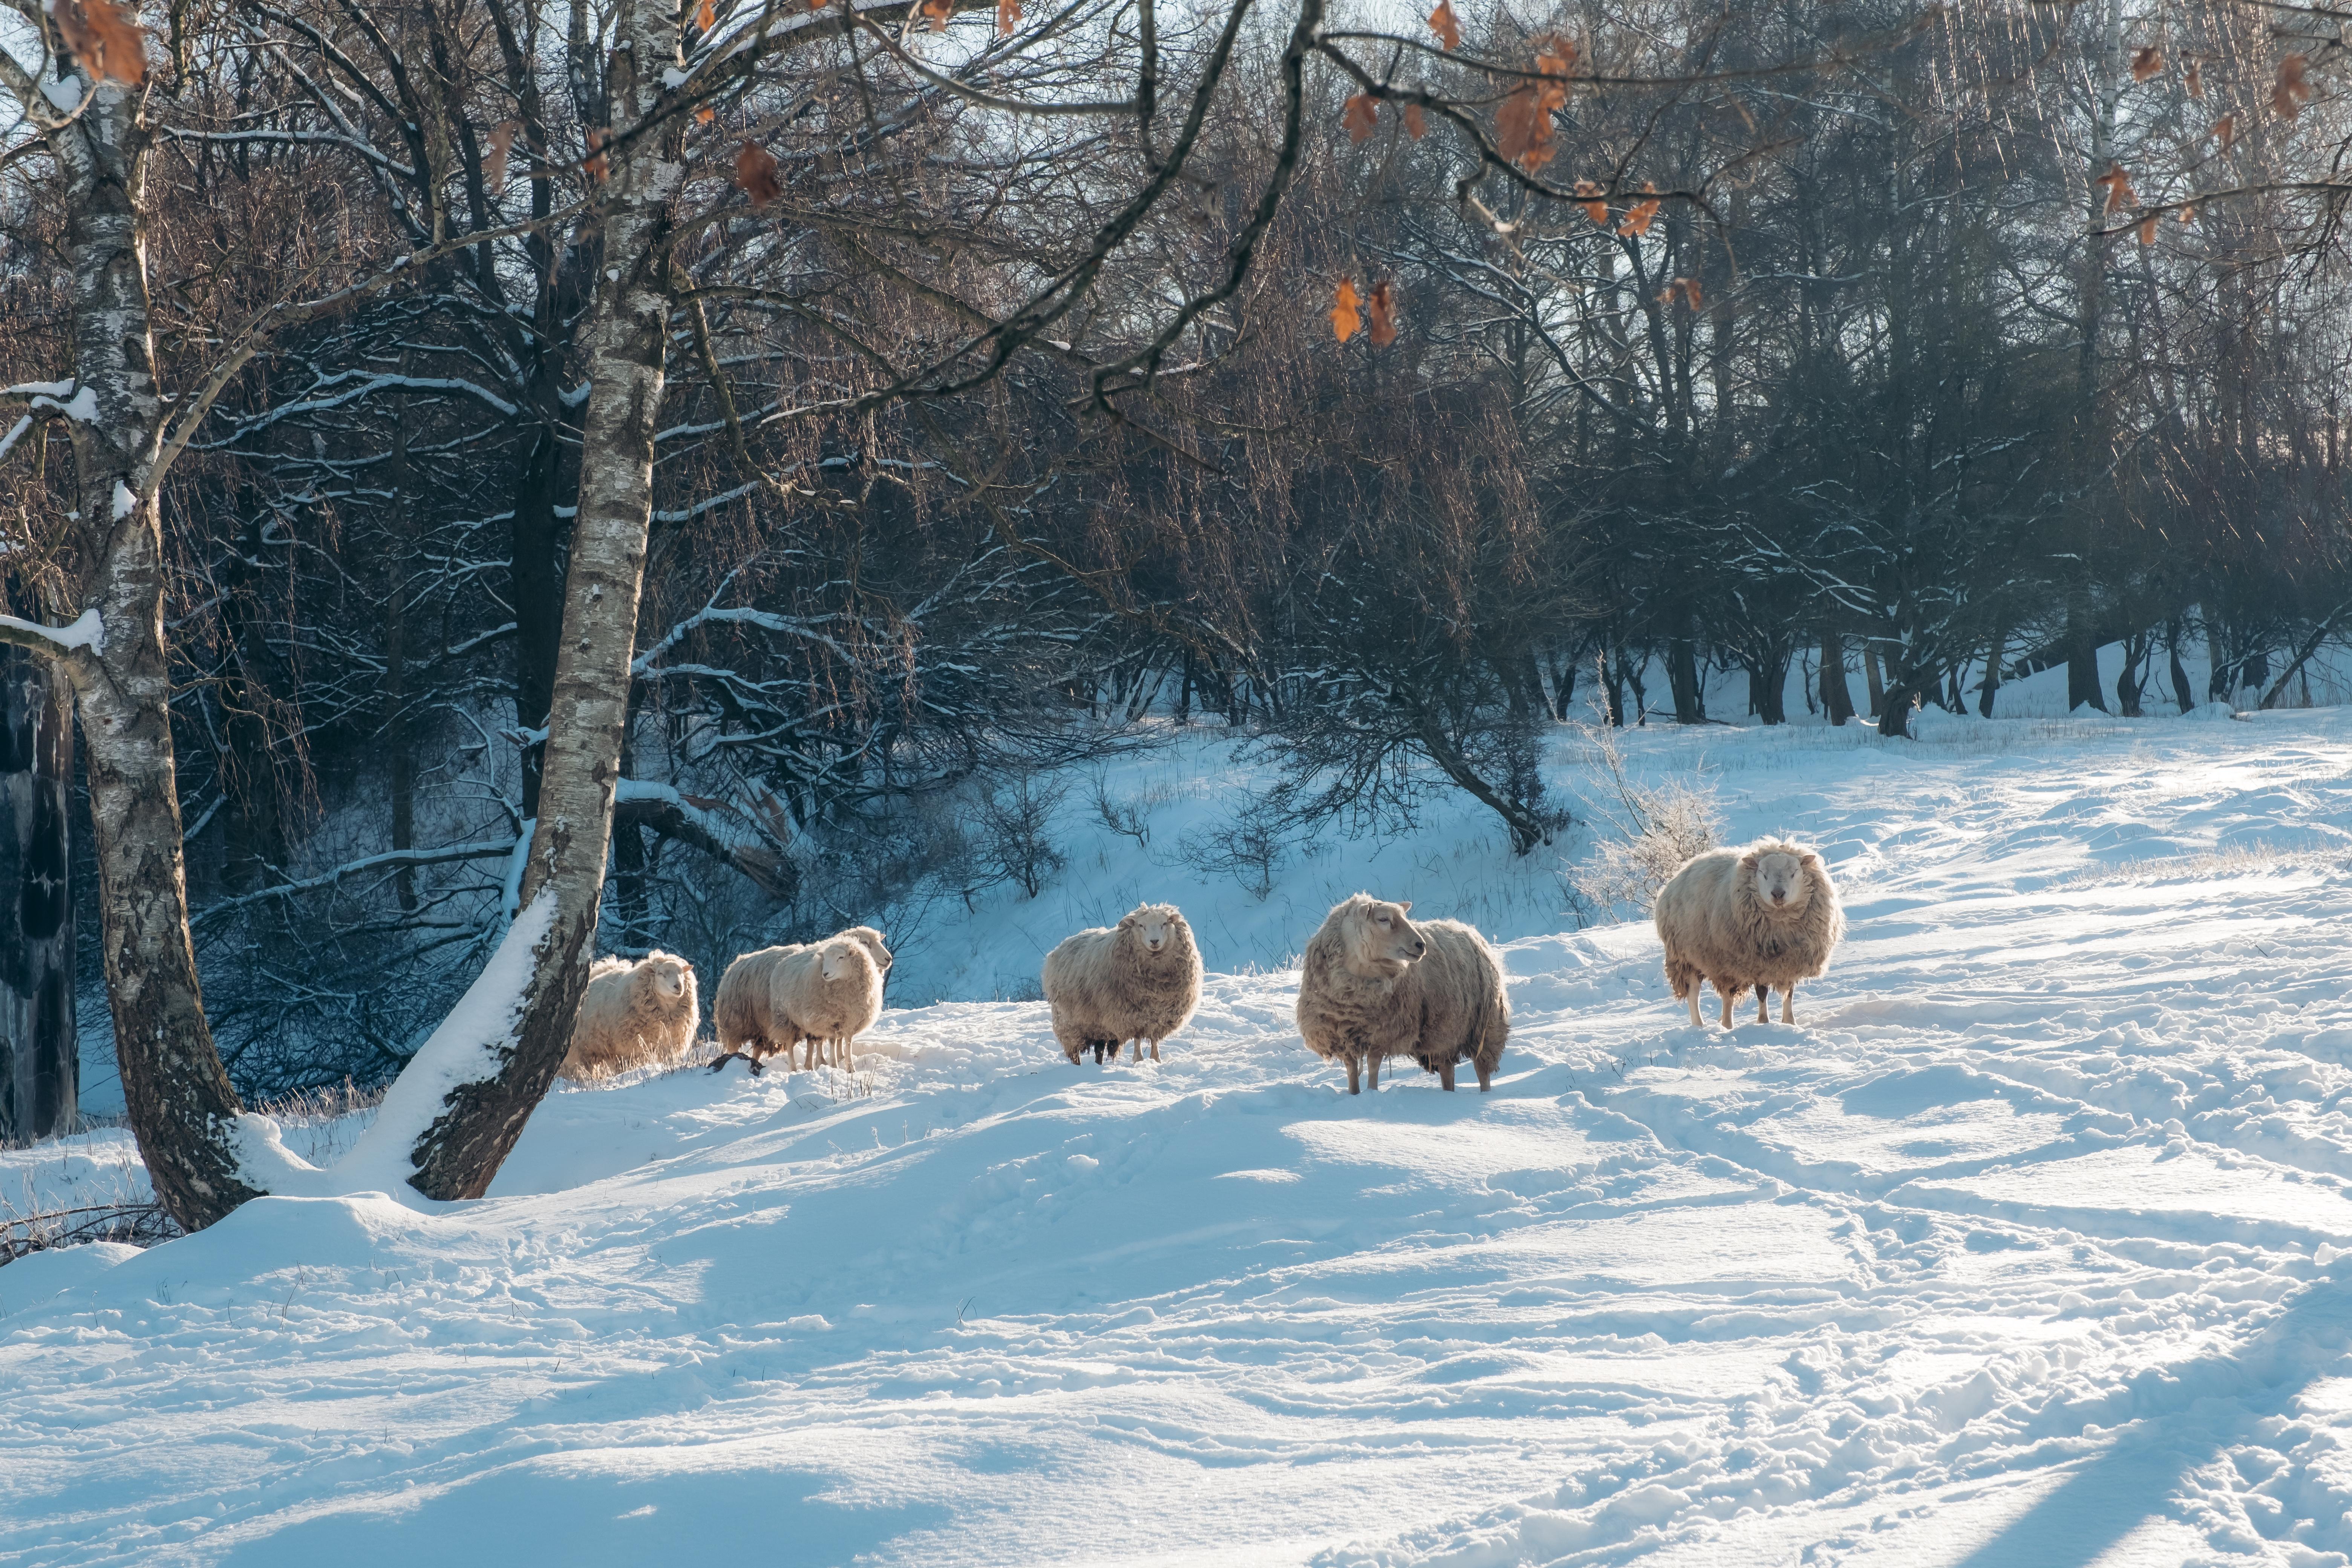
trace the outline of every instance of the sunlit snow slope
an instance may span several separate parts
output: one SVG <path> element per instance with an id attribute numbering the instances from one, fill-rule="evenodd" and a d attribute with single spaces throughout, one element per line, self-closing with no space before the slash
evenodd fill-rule
<path id="1" fill-rule="evenodd" d="M 1823 731 L 1651 733 L 1630 743 L 1655 775 L 1709 760 L 1738 837 L 1781 828 L 1821 844 L 1845 888 L 1852 933 L 1830 978 L 1799 995 L 1801 1024 L 1694 1032 L 1666 996 L 1645 924 L 1515 936 L 1507 948 L 1517 1029 L 1494 1094 L 1443 1094 L 1414 1075 L 1354 1100 L 1295 1041 L 1292 973 L 1212 974 L 1201 1016 L 1156 1068 L 1066 1066 L 1034 1003 L 948 1004 L 886 1014 L 859 1075 L 679 1076 L 550 1099 L 488 1202 L 425 1215 L 385 1199 L 255 1202 L 210 1232 L 151 1250 L 81 1247 L 0 1269 L 0 1563 L 2342 1563 L 2352 1540 L 2352 711 L 2230 721 L 1939 726 L 1908 747 Z M 1475 821 L 1449 816 L 1428 829 L 1458 884 Z M 1353 848 L 1337 846 L 1298 873 L 1346 881 Z M 1381 892 L 1412 876 L 1412 846 L 1383 851 Z"/>

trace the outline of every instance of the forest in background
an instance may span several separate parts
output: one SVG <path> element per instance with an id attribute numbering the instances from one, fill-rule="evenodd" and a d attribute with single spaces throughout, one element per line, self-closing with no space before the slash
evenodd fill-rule
<path id="1" fill-rule="evenodd" d="M 2284 699 L 2306 659 L 2352 629 L 2342 464 L 2347 364 L 2338 17 L 2253 5 L 1643 3 L 1435 15 L 1094 0 L 1056 8 L 456 1 L 179 4 L 148 10 L 23 5 L 0 82 L 22 108 L 0 190 L 0 308 L 13 505 L 0 520 L 0 882 L 27 890 L 0 961 L 0 1035 L 55 1034 L 58 986 L 174 1046 L 124 1073 L 133 1114 L 211 1150 L 158 1190 L 200 1222 L 231 1187 L 237 1098 L 399 1073 L 545 889 L 568 899 L 521 1017 L 567 1020 L 588 950 L 714 953 L 831 931 L 919 888 L 946 898 L 1036 877 L 1051 772 L 1138 740 L 1137 721 L 1218 721 L 1258 734 L 1284 779 L 1240 836 L 1397 818 L 1430 788 L 1466 791 L 1525 854 L 1559 830 L 1535 762 L 1541 732 L 1597 695 L 1610 720 L 1707 721 L 1707 669 L 1747 670 L 1755 719 L 1781 723 L 1790 672 L 1832 722 L 1873 714 L 1892 744 L 1921 702 L 1992 714 L 2002 681 L 2063 665 L 2072 700 L 2126 714 Z M 0 1131 L 47 1131 L 70 1100 L 17 1047 Z M 523 1022 L 490 1099 L 529 1108 L 554 1064 Z M 2124 679 L 2103 689 L 2095 650 L 2121 642 Z"/>

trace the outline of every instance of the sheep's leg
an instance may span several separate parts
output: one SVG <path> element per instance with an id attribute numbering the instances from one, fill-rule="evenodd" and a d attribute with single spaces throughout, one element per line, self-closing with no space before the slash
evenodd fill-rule
<path id="1" fill-rule="evenodd" d="M 1482 1094 L 1491 1089 L 1491 1068 L 1484 1063 L 1473 1059 Z"/>
<path id="2" fill-rule="evenodd" d="M 1701 1028 L 1705 1026 L 1701 1014 L 1700 998 L 1703 984 L 1700 978 L 1694 976 L 1686 997 L 1691 1027 Z"/>
<path id="3" fill-rule="evenodd" d="M 1721 1003 L 1721 1026 L 1727 1029 L 1734 1027 L 1733 1011 L 1735 992 L 1718 982 L 1717 988 Z"/>
<path id="4" fill-rule="evenodd" d="M 1160 1062 L 1159 1043 L 1156 1039 L 1150 1042 L 1150 1060 L 1156 1064 Z"/>
<path id="5" fill-rule="evenodd" d="M 1360 1058 L 1353 1055 L 1343 1057 L 1348 1075 L 1349 1095 L 1360 1094 Z"/>
<path id="6" fill-rule="evenodd" d="M 1792 984 L 1783 990 L 1782 998 L 1781 1019 L 1782 1024 L 1791 1025 L 1795 1023 L 1793 1012 L 1793 1001 L 1794 984 Z"/>
<path id="7" fill-rule="evenodd" d="M 1759 1024 L 1769 1023 L 1768 1011 L 1769 986 L 1759 984 L 1757 989 L 1758 1002 L 1758 1020 Z"/>
<path id="8" fill-rule="evenodd" d="M 1368 1058 L 1370 1087 L 1371 1091 L 1377 1093 L 1383 1058 L 1376 1054 Z"/>
<path id="9" fill-rule="evenodd" d="M 1448 1092 L 1454 1091 L 1455 1088 L 1455 1069 L 1454 1062 L 1448 1061 L 1440 1066 L 1438 1069 L 1442 1089 Z"/>

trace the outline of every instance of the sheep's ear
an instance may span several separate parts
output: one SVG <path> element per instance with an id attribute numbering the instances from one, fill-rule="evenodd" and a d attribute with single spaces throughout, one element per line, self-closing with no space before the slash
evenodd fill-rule
<path id="1" fill-rule="evenodd" d="M 1402 900 L 1398 903 L 1399 912 L 1409 913 L 1412 907 L 1412 900 Z"/>

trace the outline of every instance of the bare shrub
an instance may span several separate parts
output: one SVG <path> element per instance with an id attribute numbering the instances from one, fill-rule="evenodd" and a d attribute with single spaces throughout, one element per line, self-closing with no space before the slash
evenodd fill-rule
<path id="1" fill-rule="evenodd" d="M 985 888 L 1008 880 L 1020 888 L 1025 897 L 1034 899 L 1047 879 L 1067 862 L 1050 833 L 1053 818 L 1068 792 L 1069 784 L 1025 771 L 982 788 L 974 808 L 976 879 L 967 885 L 966 899 Z"/>
<path id="2" fill-rule="evenodd" d="M 1133 839 L 1139 847 L 1148 848 L 1150 839 L 1149 811 L 1168 797 L 1165 788 L 1156 788 L 1140 796 L 1123 801 L 1114 801 L 1108 793 L 1106 774 L 1098 770 L 1091 779 L 1090 800 L 1097 819 L 1111 833 Z"/>
<path id="3" fill-rule="evenodd" d="M 1278 812 L 1254 802 L 1225 826 L 1182 836 L 1179 850 L 1184 861 L 1205 872 L 1232 875 L 1242 888 L 1261 902 L 1270 895 L 1276 872 L 1282 861 L 1286 847 Z"/>
<path id="4" fill-rule="evenodd" d="M 1615 835 L 1598 843 L 1590 859 L 1570 870 L 1567 882 L 1584 908 L 1611 912 L 1626 906 L 1648 914 L 1660 889 L 1690 858 L 1717 846 L 1723 820 L 1713 784 L 1675 779 L 1653 787 L 1636 784 L 1626 776 L 1623 758 L 1606 722 L 1598 726 L 1576 726 L 1611 783 L 1621 810 L 1600 812 L 1600 818 Z"/>

